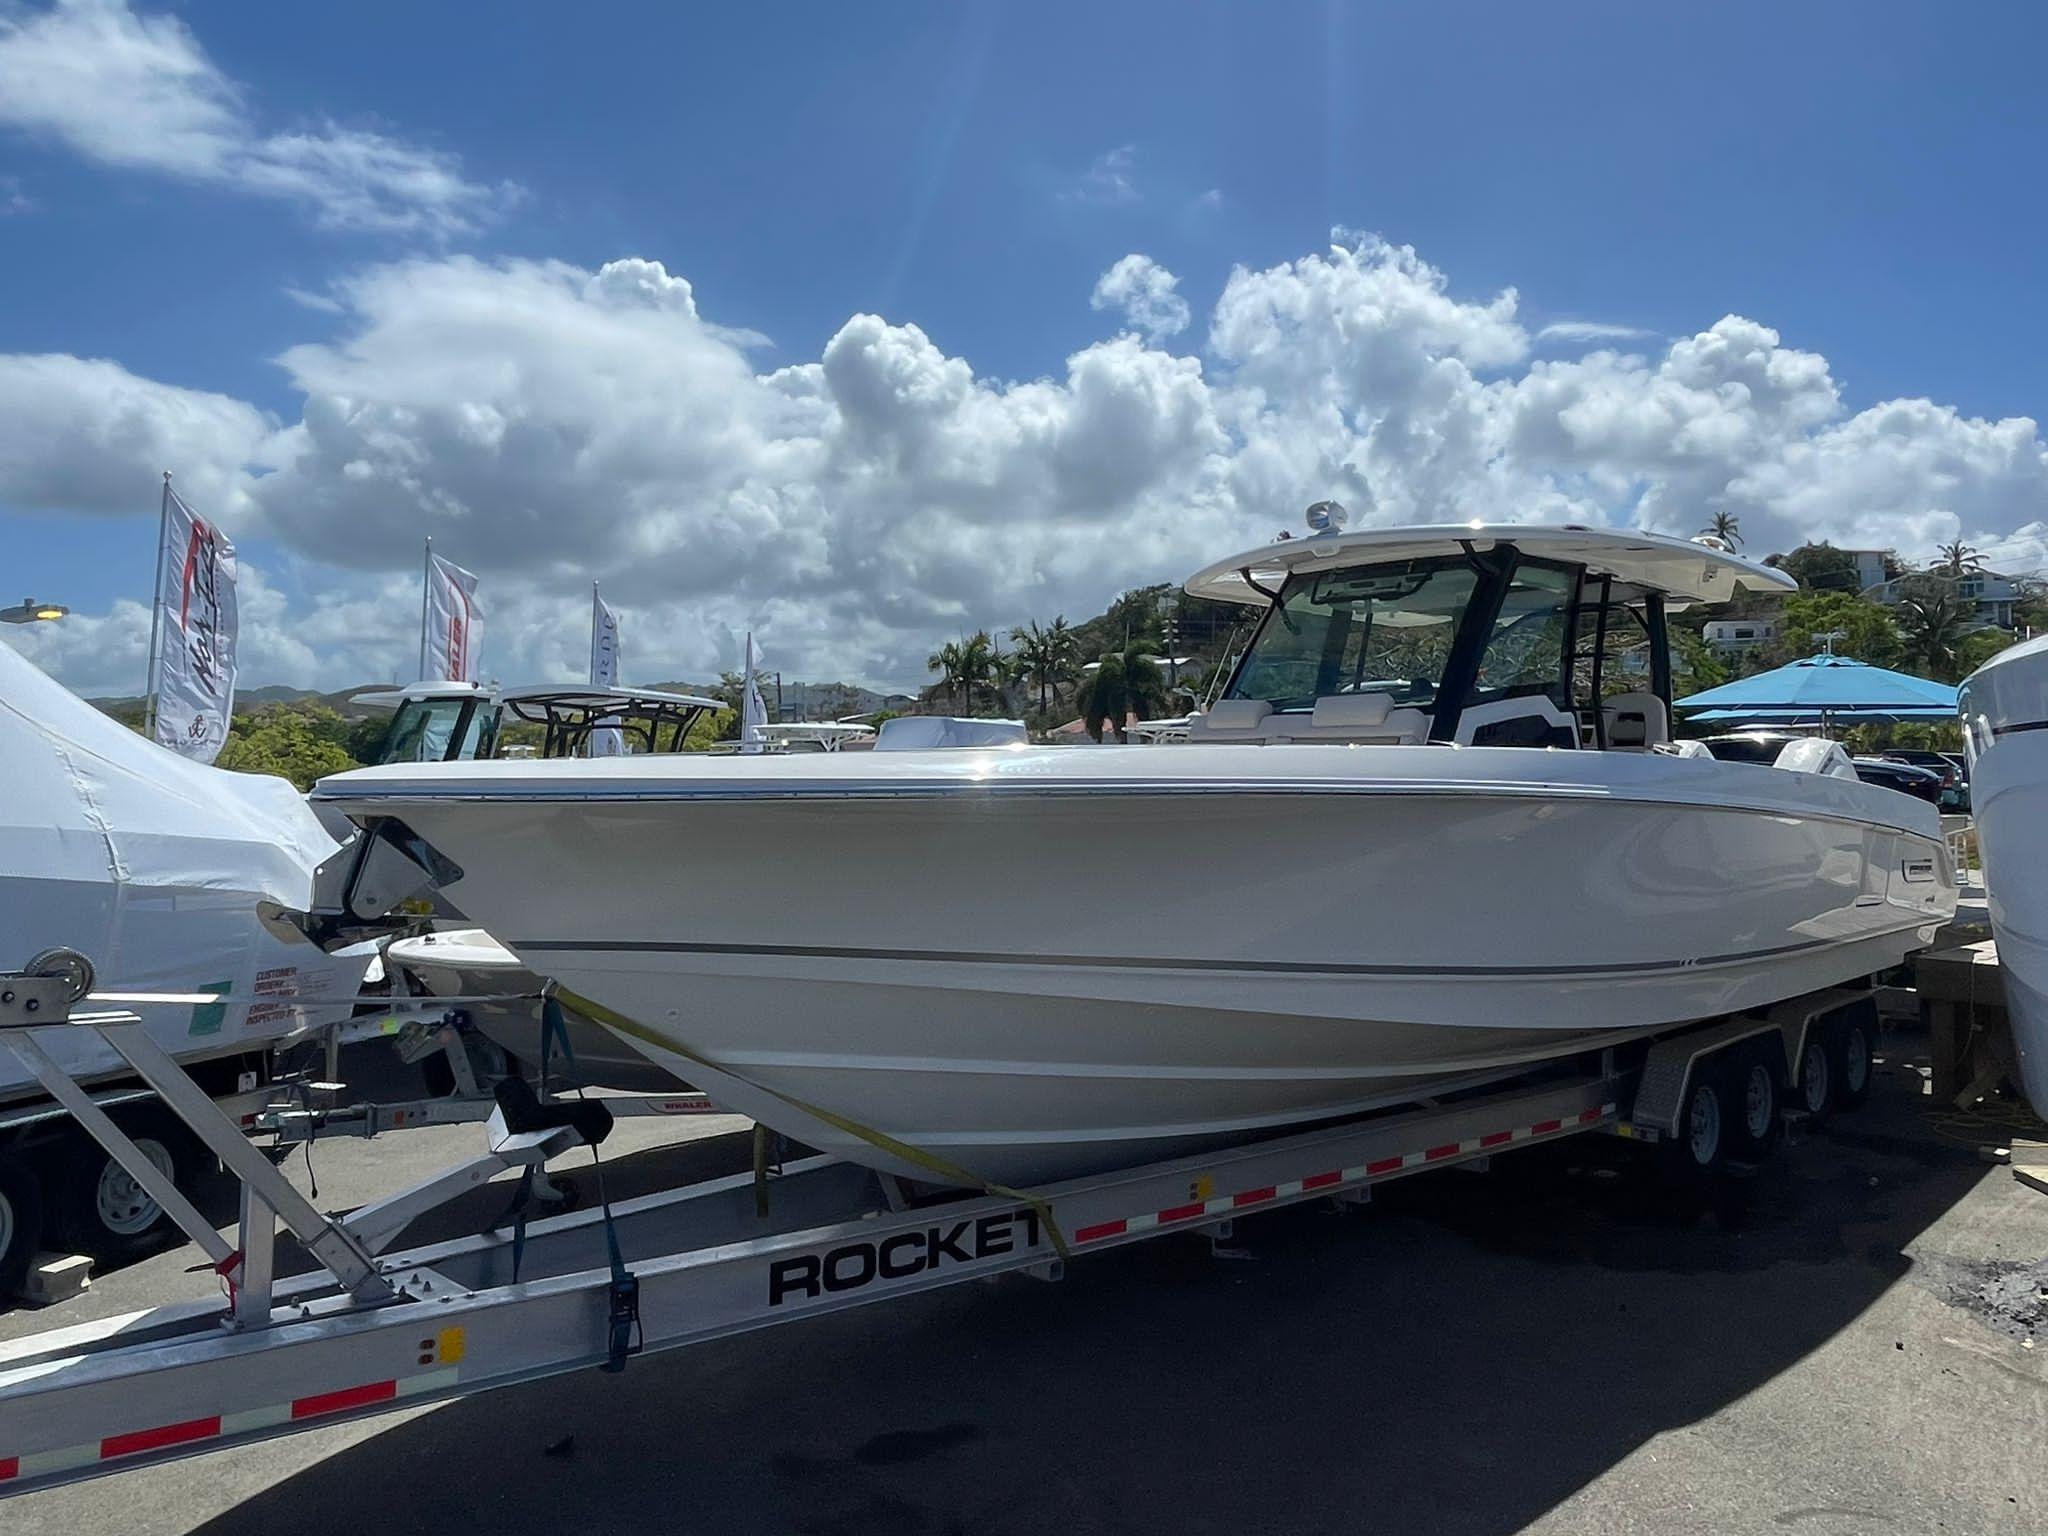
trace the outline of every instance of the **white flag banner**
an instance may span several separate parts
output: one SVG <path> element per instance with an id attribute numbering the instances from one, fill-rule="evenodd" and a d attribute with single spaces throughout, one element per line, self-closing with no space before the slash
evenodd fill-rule
<path id="1" fill-rule="evenodd" d="M 156 600 L 159 641 L 152 687 L 154 701 L 153 737 L 159 744 L 204 763 L 212 763 L 225 743 L 232 714 L 236 671 L 236 558 L 233 545 L 218 529 L 192 512 L 166 483 Z"/>
<path id="2" fill-rule="evenodd" d="M 760 691 L 759 676 L 762 662 L 749 631 L 746 638 L 745 667 L 743 682 L 741 743 L 743 752 L 759 752 L 763 744 L 761 729 L 767 722 L 767 715 Z"/>
<path id="3" fill-rule="evenodd" d="M 433 553 L 428 560 L 423 625 L 423 680 L 478 681 L 482 610 L 476 602 L 477 576 Z"/>
<path id="4" fill-rule="evenodd" d="M 598 594 L 594 584 L 589 682 L 595 687 L 616 687 L 619 683 L 620 641 L 618 614 Z M 597 757 L 622 755 L 624 751 L 623 734 L 616 726 L 595 729 L 590 736 L 590 756 Z"/>

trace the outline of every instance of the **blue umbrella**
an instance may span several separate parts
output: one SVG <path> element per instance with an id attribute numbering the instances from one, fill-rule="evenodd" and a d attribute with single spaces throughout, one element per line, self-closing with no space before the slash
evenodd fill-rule
<path id="1" fill-rule="evenodd" d="M 1727 721 L 1738 719 L 1825 723 L 1841 719 L 1953 719 L 1957 712 L 1957 688 L 1834 654 L 1818 654 L 1770 671 L 1678 699 L 1673 707 L 1693 713 L 1698 720 Z"/>

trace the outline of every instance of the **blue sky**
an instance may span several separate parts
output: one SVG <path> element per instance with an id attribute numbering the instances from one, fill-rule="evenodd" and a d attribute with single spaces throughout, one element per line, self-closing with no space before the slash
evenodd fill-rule
<path id="1" fill-rule="evenodd" d="M 205 96 L 247 143 L 197 170 L 150 151 L 155 121 L 81 127 L 93 91 L 10 113 L 0 89 L 1 355 L 109 359 L 138 381 L 245 402 L 289 433 L 323 390 L 281 355 L 411 324 L 348 296 L 351 284 L 394 265 L 654 262 L 691 285 L 702 322 L 767 338 L 735 349 L 755 372 L 816 366 L 853 315 L 915 328 L 1015 416 L 1008 383 L 1048 379 L 1088 410 L 1068 361 L 1117 331 L 1118 305 L 1090 306 L 1097 279 L 1132 252 L 1172 275 L 1193 319 L 1148 346 L 1201 365 L 1223 447 L 1191 430 L 1164 466 L 1082 530 L 1118 543 L 1118 518 L 1187 519 L 1187 538 L 1146 545 L 1160 559 L 1227 552 L 1234 530 L 1262 537 L 1346 463 L 1382 504 L 1450 486 L 1370 444 L 1374 422 L 1404 419 L 1411 402 L 1357 386 L 1359 358 L 1282 380 L 1211 326 L 1233 269 L 1267 275 L 1326 251 L 1335 226 L 1411 247 L 1450 301 L 1477 311 L 1511 288 L 1523 343 L 1501 350 L 1430 331 L 1414 344 L 1485 387 L 1613 346 L 1643 357 L 1628 409 L 1652 400 L 1665 347 L 1732 314 L 1776 330 L 1787 353 L 1823 358 L 1839 426 L 1886 402 L 1920 399 L 1986 425 L 2037 415 L 2048 311 L 2039 293 L 2042 16 L 2035 6 L 1472 6 L 990 5 L 286 7 L 201 2 L 126 18 L 206 60 Z M 518 604 L 688 549 L 702 623 L 641 606 L 674 667 L 704 671 L 736 625 L 806 610 L 792 654 L 870 676 L 897 671 L 948 623 L 1015 623 L 1038 598 L 1082 610 L 1105 594 L 1005 526 L 1004 565 L 1039 560 L 1024 588 L 926 556 L 960 531 L 890 525 L 928 585 L 913 597 L 845 568 L 841 542 L 794 574 L 739 557 L 716 593 L 699 577 L 698 521 L 763 479 L 757 464 L 683 481 L 569 475 L 563 494 L 634 502 L 631 554 L 572 560 L 505 529 L 554 512 L 493 508 L 423 437 L 369 514 L 300 461 L 289 510 L 261 485 L 295 446 L 211 445 L 223 516 L 289 610 L 405 569 L 398 538 L 460 504 L 476 565 Z M 1515 464 L 1497 443 L 1472 470 L 1494 487 L 1580 498 L 1615 519 L 1700 515 L 1729 497 L 1764 531 L 2003 540 L 2039 521 L 2038 446 L 1985 467 L 1985 437 L 1932 443 L 1927 495 L 1874 524 L 1863 487 L 1895 471 L 1867 449 L 1892 426 L 1815 447 L 1831 423 L 1800 406 L 1773 441 L 1784 472 L 1754 487 L 1735 458 L 1715 482 L 1573 430 L 1587 462 Z M 154 481 L 139 473 L 125 519 L 60 464 L 8 475 L 49 443 L 12 444 L 0 418 L 0 552 L 88 616 L 146 590 Z M 281 192 L 270 137 L 356 132 L 423 156 L 466 189 L 417 220 L 335 216 L 336 176 L 297 156 Z M 775 496 L 853 525 L 846 486 L 908 471 L 900 441 L 877 461 L 777 467 Z M 341 398 L 379 389 L 416 413 L 425 346 L 396 343 Z M 538 422 L 548 403 L 500 398 L 470 380 L 432 407 Z M 1272 507 L 1249 504 L 1245 467 L 1269 441 L 1297 455 Z M 1303 449 L 1294 430 L 1334 381 L 1349 447 Z M 1024 496 L 1002 515 L 1076 534 L 1074 507 Z M 890 505 L 958 506 L 951 473 L 898 487 Z M 121 440 L 120 407 L 81 400 L 96 453 Z M 247 662 L 297 678 L 332 669 L 259 649 Z M 365 517 L 360 551 L 308 519 Z M 1862 453 L 1817 490 L 1808 460 Z M 64 676 L 92 678 L 82 638 L 61 658 Z M 1630 329 L 1600 336 L 1544 330 L 1571 321 Z M 45 19 L 33 4 L 0 12 L 18 30 Z M 1267 423 L 1250 425 L 1242 389 L 1257 384 Z M 547 666 L 554 640 L 511 659 Z"/>

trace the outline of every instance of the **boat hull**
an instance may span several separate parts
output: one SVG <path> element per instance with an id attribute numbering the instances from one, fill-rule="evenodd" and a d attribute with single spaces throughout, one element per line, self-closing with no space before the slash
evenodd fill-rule
<path id="1" fill-rule="evenodd" d="M 2022 1088 L 2036 1113 L 2048 1117 L 2048 646 L 2037 640 L 2002 654 L 1964 684 L 1961 709 L 1974 749 L 1971 767 L 1971 804 Z"/>
<path id="2" fill-rule="evenodd" d="M 385 953 L 387 971 L 402 974 L 429 996 L 468 998 L 461 1006 L 472 1028 L 507 1054 L 529 1075 L 537 1073 L 543 1056 L 542 978 L 480 930 L 447 930 L 390 944 Z M 598 1087 L 638 1092 L 672 1093 L 690 1087 L 631 1043 L 570 1007 L 563 1008 L 563 1042 L 550 1051 L 547 1076 L 550 1085 Z"/>
<path id="3" fill-rule="evenodd" d="M 1927 808 L 1902 804 L 1888 822 L 1854 814 L 1883 790 L 1768 769 L 1670 758 L 1624 770 L 1592 753 L 1576 782 L 1559 782 L 1562 754 L 1489 748 L 1485 785 L 1444 783 L 1445 748 L 1132 749 L 1154 762 L 1202 753 L 1342 752 L 1351 777 L 1314 784 L 1094 782 L 1086 793 L 981 786 L 816 793 L 814 773 L 790 785 L 603 797 L 359 797 L 350 809 L 398 816 L 466 871 L 449 894 L 537 971 L 623 1017 L 639 1050 L 724 1103 L 816 1146 L 913 1177 L 1032 1183 L 1172 1155 L 1210 1140 L 1363 1112 L 1700 1018 L 1767 1004 L 1883 969 L 1924 944 L 1954 908 L 1954 879 Z M 931 1156 L 909 1158 L 833 1121 L 839 1116 Z M 1688 784 L 1725 792 L 1730 778 L 1753 804 L 1704 804 Z M 1635 778 L 1662 789 L 1632 798 Z"/>

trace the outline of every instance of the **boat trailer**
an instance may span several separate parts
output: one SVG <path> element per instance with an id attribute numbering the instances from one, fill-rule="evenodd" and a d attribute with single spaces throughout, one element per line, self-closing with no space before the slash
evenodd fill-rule
<path id="1" fill-rule="evenodd" d="M 1056 1281 L 1070 1258 L 1182 1231 L 1228 1241 L 1235 1217 L 1314 1199 L 1366 1204 L 1375 1185 L 1435 1167 L 1482 1167 L 1494 1154 L 1592 1131 L 1685 1147 L 1692 1090 L 1735 1050 L 1768 1062 L 1782 1048 L 1786 1083 L 1802 1085 L 1810 1060 L 1844 1079 L 1842 1046 L 1870 1006 L 1868 991 L 1823 992 L 1758 1017 L 1725 1018 L 1672 1035 L 1624 1063 L 1613 1050 L 1545 1080 L 1009 1195 L 921 1191 L 852 1162 L 820 1156 L 408 1250 L 392 1247 L 418 1217 L 508 1170 L 533 1170 L 581 1146 L 595 1150 L 609 1124 L 601 1100 L 552 1102 L 509 1094 L 490 1115 L 484 1154 L 342 1217 L 319 1212 L 148 1036 L 132 1012 L 82 1012 L 66 974 L 0 973 L 0 1038 L 205 1251 L 222 1281 L 226 1301 L 164 1307 L 0 1343 L 0 1498 L 592 1366 L 620 1370 L 631 1357 L 1005 1273 Z M 241 1183 L 235 1240 L 220 1235 L 38 1044 L 38 1033 L 59 1028 L 95 1030 Z M 274 1273 L 280 1224 L 321 1268 L 287 1280 Z"/>

